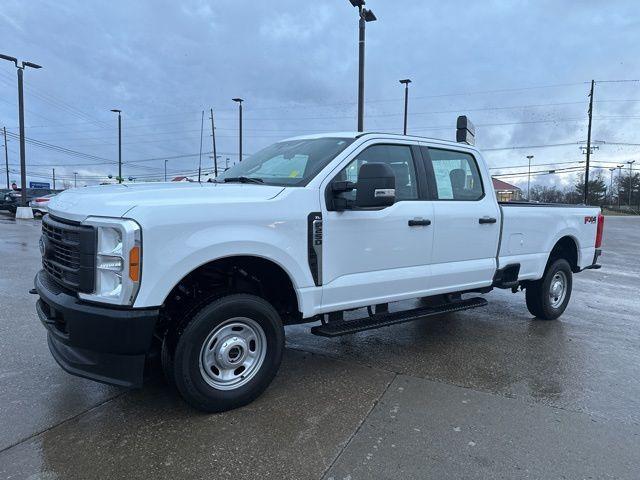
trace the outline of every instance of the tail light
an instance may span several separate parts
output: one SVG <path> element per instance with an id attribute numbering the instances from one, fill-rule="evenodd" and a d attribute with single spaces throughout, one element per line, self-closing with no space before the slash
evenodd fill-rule
<path id="1" fill-rule="evenodd" d="M 603 230 L 604 226 L 604 215 L 601 213 L 599 213 L 597 219 L 597 227 L 595 244 L 595 248 L 600 248 L 602 243 Z"/>
<path id="2" fill-rule="evenodd" d="M 37 198 L 36 197 L 35 202 L 46 202 L 50 200 L 47 198 Z"/>

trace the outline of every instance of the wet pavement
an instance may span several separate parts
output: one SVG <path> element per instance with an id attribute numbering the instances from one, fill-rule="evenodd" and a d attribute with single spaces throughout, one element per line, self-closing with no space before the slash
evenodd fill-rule
<path id="1" fill-rule="evenodd" d="M 287 354 L 276 380 L 259 400 L 244 408 L 218 415 L 204 415 L 189 408 L 158 379 L 133 392 L 66 375 L 53 361 L 34 310 L 35 297 L 27 294 L 39 264 L 39 221 L 14 221 L 0 214 L 0 478 L 32 479 L 93 478 L 321 478 L 330 479 L 393 478 L 640 478 L 640 266 L 640 218 L 606 217 L 603 269 L 576 274 L 571 304 L 558 322 L 534 321 L 525 308 L 524 295 L 499 290 L 486 295 L 490 306 L 334 339 L 311 336 L 308 325 L 287 327 Z"/>

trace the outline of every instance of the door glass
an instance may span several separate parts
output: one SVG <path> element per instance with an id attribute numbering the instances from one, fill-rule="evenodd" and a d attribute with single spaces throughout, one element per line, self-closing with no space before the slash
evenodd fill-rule
<path id="1" fill-rule="evenodd" d="M 438 200 L 477 200 L 483 197 L 483 188 L 479 172 L 475 161 L 472 155 L 462 152 L 453 151 L 429 148 L 429 152 L 433 168 L 437 190 Z"/>
<path id="2" fill-rule="evenodd" d="M 359 168 L 366 163 L 384 163 L 389 165 L 394 173 L 396 182 L 396 201 L 409 200 L 418 198 L 415 168 L 410 147 L 405 145 L 375 145 L 365 149 L 338 174 L 335 180 L 346 180 L 357 184 Z M 343 194 L 344 198 L 355 199 L 355 189 L 354 191 Z"/>

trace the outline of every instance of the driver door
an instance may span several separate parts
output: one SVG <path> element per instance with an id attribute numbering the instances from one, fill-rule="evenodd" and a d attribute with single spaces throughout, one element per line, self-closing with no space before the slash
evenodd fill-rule
<path id="1" fill-rule="evenodd" d="M 357 307 L 416 297 L 430 288 L 430 263 L 433 238 L 433 229 L 424 220 L 433 220 L 433 204 L 428 201 L 426 179 L 419 149 L 403 142 L 364 145 L 325 186 L 329 188 L 332 181 L 348 180 L 356 183 L 360 166 L 366 162 L 386 163 L 391 167 L 396 178 L 396 199 L 393 205 L 373 210 L 361 210 L 327 211 L 327 205 L 323 205 L 322 311 L 330 311 Z M 355 191 L 345 194 L 355 200 Z"/>

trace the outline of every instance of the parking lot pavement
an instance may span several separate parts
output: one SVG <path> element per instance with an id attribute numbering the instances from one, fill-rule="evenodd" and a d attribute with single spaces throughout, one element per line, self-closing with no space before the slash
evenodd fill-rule
<path id="1" fill-rule="evenodd" d="M 189 408 L 158 380 L 137 391 L 126 391 L 75 378 L 60 370 L 48 353 L 44 332 L 34 313 L 34 297 L 27 293 L 39 263 L 37 246 L 39 221 L 15 222 L 0 214 L 0 407 L 0 478 L 242 478 L 497 478 L 636 478 L 640 467 L 640 334 L 638 326 L 640 274 L 640 218 L 607 217 L 602 270 L 576 274 L 572 302 L 559 322 L 535 322 L 525 309 L 523 294 L 499 291 L 488 294 L 488 307 L 330 340 L 311 336 L 307 325 L 287 328 L 287 352 L 277 379 L 261 398 L 243 409 L 216 415 L 204 415 Z"/>

